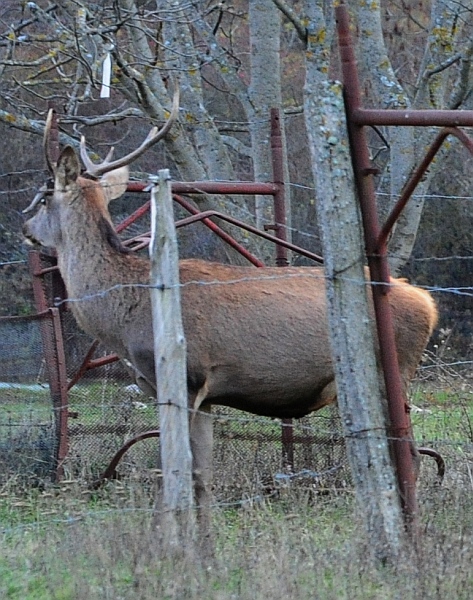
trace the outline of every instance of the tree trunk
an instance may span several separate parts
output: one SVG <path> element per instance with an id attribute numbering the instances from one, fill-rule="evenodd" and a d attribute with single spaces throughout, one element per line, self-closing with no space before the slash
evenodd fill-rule
<path id="1" fill-rule="evenodd" d="M 329 327 L 337 388 L 337 396 L 358 503 L 374 559 L 395 563 L 405 552 L 406 539 L 400 503 L 386 435 L 385 417 L 381 392 L 382 387 L 377 369 L 372 321 L 368 308 L 363 261 L 364 257 L 361 218 L 354 192 L 354 184 L 341 85 L 327 80 L 328 49 L 324 30 L 325 24 L 321 12 L 307 4 L 307 13 L 310 17 L 304 106 L 316 192 L 318 220 L 321 228 L 326 272 Z"/>
<path id="2" fill-rule="evenodd" d="M 254 179 L 258 182 L 267 182 L 272 180 L 270 141 L 270 125 L 269 112 L 271 107 L 281 107 L 280 66 L 279 54 L 280 50 L 280 32 L 281 20 L 279 12 L 271 0 L 263 0 L 249 3 L 250 49 L 251 71 L 251 83 L 249 87 L 249 98 L 253 111 L 249 125 L 250 129 L 252 144 Z M 272 198 L 265 196 L 255 196 L 255 206 L 256 226 L 261 229 L 267 224 L 273 222 Z"/>

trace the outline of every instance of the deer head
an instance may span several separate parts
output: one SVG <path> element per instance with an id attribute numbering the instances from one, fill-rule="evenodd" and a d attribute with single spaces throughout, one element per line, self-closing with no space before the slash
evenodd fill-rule
<path id="1" fill-rule="evenodd" d="M 178 117 L 179 105 L 179 88 L 176 86 L 170 115 L 162 128 L 153 127 L 139 147 L 120 159 L 112 160 L 115 147 L 111 147 L 105 159 L 100 163 L 94 163 L 87 153 L 85 136 L 81 136 L 80 147 L 80 156 L 85 168 L 83 175 L 95 178 L 102 177 L 101 184 L 104 191 L 106 202 L 118 197 L 125 192 L 128 179 L 128 166 L 148 150 L 152 146 L 165 137 Z M 38 191 L 30 205 L 23 210 L 23 214 L 31 213 L 38 205 L 46 205 L 48 198 L 54 195 L 54 191 L 71 191 L 70 187 L 77 181 L 80 173 L 80 166 L 74 150 L 69 146 L 63 150 L 57 164 L 52 161 L 49 151 L 49 142 L 52 123 L 53 110 L 49 109 L 43 139 L 43 148 L 50 178 Z M 116 170 L 116 175 L 109 175 Z"/>

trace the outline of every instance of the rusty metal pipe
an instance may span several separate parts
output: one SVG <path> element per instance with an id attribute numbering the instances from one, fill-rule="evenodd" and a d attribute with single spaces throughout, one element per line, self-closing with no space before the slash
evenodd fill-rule
<path id="1" fill-rule="evenodd" d="M 282 134 L 280 116 L 280 111 L 277 109 L 271 109 L 270 113 L 271 123 L 271 150 L 273 174 L 273 180 L 277 186 L 277 190 L 273 197 L 274 205 L 275 235 L 279 240 L 287 243 L 286 222 L 285 192 L 284 169 L 284 151 L 282 141 Z M 276 266 L 288 266 L 287 247 L 282 244 L 276 244 Z"/>
<path id="2" fill-rule="evenodd" d="M 270 140 L 273 175 L 273 180 L 277 186 L 278 190 L 273 196 L 274 216 L 275 226 L 274 224 L 275 235 L 279 240 L 287 243 L 286 220 L 285 191 L 284 160 L 285 161 L 282 135 L 281 118 L 281 113 L 280 109 L 274 108 L 270 110 L 271 130 L 271 136 Z M 292 419 L 282 419 L 281 438 L 284 465 L 293 471 L 294 469 L 294 432 Z M 279 267 L 285 267 L 289 265 L 287 247 L 279 243 L 276 246 L 276 265 Z"/>
<path id="3" fill-rule="evenodd" d="M 117 233 L 120 233 L 149 211 L 150 207 L 150 201 L 147 201 L 140 207 L 125 219 L 119 224 L 115 228 Z M 128 184 L 127 191 L 138 191 L 130 188 L 130 184 Z M 144 185 L 143 189 L 139 191 L 144 191 Z"/>
<path id="4" fill-rule="evenodd" d="M 196 181 L 194 182 L 171 182 L 172 193 L 183 194 L 206 194 L 243 195 L 274 195 L 277 191 L 277 186 L 271 183 L 206 181 Z M 127 190 L 131 192 L 135 191 L 140 192 L 149 187 L 149 183 L 133 182 L 129 182 Z"/>
<path id="5" fill-rule="evenodd" d="M 411 197 L 414 191 L 429 167 L 446 138 L 450 135 L 456 136 L 473 155 L 473 141 L 464 131 L 451 127 L 443 129 L 434 140 L 421 163 L 416 169 L 405 186 L 399 199 L 393 208 L 384 225 L 378 238 L 377 246 L 380 247 L 387 243 L 388 237 L 402 211 Z"/>
<path id="6" fill-rule="evenodd" d="M 93 482 L 90 487 L 93 490 L 97 490 L 108 480 L 115 479 L 117 478 L 116 469 L 123 455 L 136 443 L 143 440 L 155 437 L 159 437 L 160 433 L 159 430 L 149 430 L 151 431 L 144 432 L 135 436 L 129 440 L 118 450 L 105 470 L 96 481 Z"/>
<path id="7" fill-rule="evenodd" d="M 216 217 L 238 226 L 254 234 L 281 245 L 285 247 L 317 262 L 323 264 L 323 258 L 316 254 L 303 249 L 293 244 L 280 239 L 234 218 L 214 210 L 209 210 L 186 218 L 177 222 L 176 225 L 180 227 L 210 217 Z"/>
<path id="8" fill-rule="evenodd" d="M 395 463 L 401 503 L 408 531 L 414 536 L 417 532 L 417 506 L 415 490 L 415 470 L 410 445 L 410 421 L 402 388 L 391 313 L 388 297 L 390 287 L 389 271 L 386 246 L 377 247 L 380 231 L 377 214 L 375 190 L 367 141 L 363 127 L 366 123 L 356 119 L 361 110 L 361 95 L 358 78 L 357 67 L 350 34 L 347 7 L 342 5 L 335 8 L 336 13 L 348 130 L 352 152 L 355 181 L 357 187 L 364 229 L 366 251 L 372 282 L 376 283 L 372 288 L 381 359 L 388 402 L 389 430 Z"/>
<path id="9" fill-rule="evenodd" d="M 264 263 L 246 249 L 231 236 L 219 227 L 208 218 L 204 218 L 201 222 L 228 244 L 236 250 L 250 262 L 257 267 L 265 267 Z M 185 209 L 195 215 L 201 214 L 199 210 L 181 196 L 177 194 L 173 194 L 173 198 Z M 176 222 L 176 228 L 183 226 L 181 221 Z"/>
<path id="10" fill-rule="evenodd" d="M 418 450 L 419 454 L 428 456 L 433 457 L 437 464 L 437 473 L 440 484 L 444 477 L 446 468 L 446 464 L 444 459 L 440 453 L 430 448 L 420 447 Z"/>
<path id="11" fill-rule="evenodd" d="M 435 126 L 442 127 L 473 126 L 473 110 L 416 110 L 365 109 L 357 106 L 353 111 L 351 118 L 354 124 L 358 126 Z"/>

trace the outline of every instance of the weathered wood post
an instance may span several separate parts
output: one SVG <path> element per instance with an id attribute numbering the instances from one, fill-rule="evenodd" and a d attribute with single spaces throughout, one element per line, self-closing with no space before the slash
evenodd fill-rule
<path id="1" fill-rule="evenodd" d="M 350 464 L 361 514 L 364 520 L 371 551 L 378 560 L 394 563 L 407 551 L 404 524 L 386 433 L 386 426 L 380 382 L 376 364 L 372 317 L 368 311 L 367 288 L 363 266 L 364 256 L 360 210 L 355 198 L 354 180 L 346 124 L 342 88 L 338 82 L 322 80 L 309 67 L 305 92 L 305 114 L 316 186 L 317 212 L 322 234 L 327 282 L 328 314 L 339 406 Z"/>
<path id="2" fill-rule="evenodd" d="M 159 170 L 157 184 L 151 189 L 151 237 L 150 248 L 151 268 L 150 277 L 156 377 L 159 412 L 161 458 L 163 478 L 163 488 L 158 520 L 162 542 L 166 551 L 184 551 L 183 544 L 188 544 L 193 537 L 194 525 L 193 520 L 192 459 L 189 437 L 189 416 L 187 400 L 186 359 L 186 343 L 183 330 L 180 300 L 178 255 L 176 235 L 174 223 L 171 187 L 169 170 Z"/>

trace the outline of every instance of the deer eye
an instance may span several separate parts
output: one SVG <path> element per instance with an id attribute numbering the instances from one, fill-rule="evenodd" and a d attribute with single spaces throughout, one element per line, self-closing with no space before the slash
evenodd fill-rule
<path id="1" fill-rule="evenodd" d="M 48 203 L 49 198 L 53 195 L 52 191 L 46 191 L 42 196 L 38 203 L 41 205 L 47 205 Z"/>

